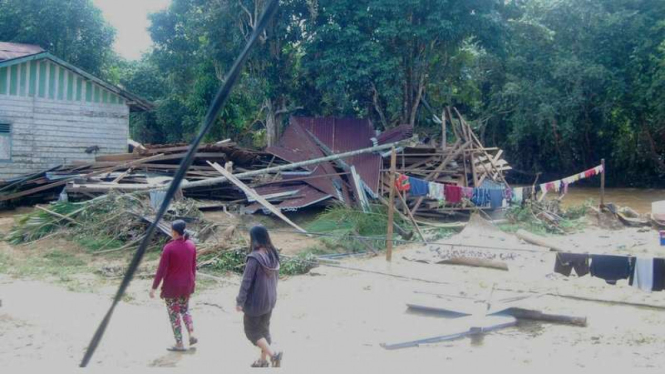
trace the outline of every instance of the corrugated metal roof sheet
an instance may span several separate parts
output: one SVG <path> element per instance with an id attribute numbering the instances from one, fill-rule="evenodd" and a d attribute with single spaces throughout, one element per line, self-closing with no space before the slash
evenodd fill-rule
<path id="1" fill-rule="evenodd" d="M 393 143 L 405 139 L 407 139 L 413 136 L 413 127 L 409 125 L 405 124 L 386 131 L 385 131 L 378 136 L 377 139 L 379 145 Z"/>
<path id="2" fill-rule="evenodd" d="M 41 47 L 35 45 L 16 43 L 0 42 L 0 61 L 10 60 L 12 59 L 19 58 L 45 52 Z"/>
<path id="3" fill-rule="evenodd" d="M 293 117 L 291 120 L 292 124 L 297 124 L 308 130 L 335 153 L 341 153 L 370 147 L 374 144 L 371 139 L 376 136 L 372 123 L 367 119 L 345 118 L 323 118 Z M 345 159 L 348 164 L 355 166 L 360 177 L 363 181 L 374 193 L 378 192 L 381 158 L 379 154 L 368 153 Z"/>
<path id="4" fill-rule="evenodd" d="M 266 149 L 270 153 L 285 160 L 293 163 L 312 159 L 325 157 L 324 153 L 320 149 L 312 138 L 298 125 L 291 125 L 286 130 L 277 145 Z M 332 176 L 329 178 L 324 177 L 307 180 L 306 183 L 328 195 L 338 196 L 337 191 L 331 180 L 337 180 L 341 187 L 343 182 L 339 176 Z M 336 171 L 330 162 L 325 162 L 317 165 L 312 165 L 306 168 L 312 172 L 312 176 L 320 176 L 336 174 Z"/>
<path id="5" fill-rule="evenodd" d="M 302 183 L 297 185 L 288 185 L 261 187 L 256 188 L 256 191 L 261 195 L 267 195 L 282 192 L 291 191 L 295 189 L 298 191 L 295 197 L 287 199 L 279 203 L 273 203 L 274 206 L 283 211 L 292 211 L 310 206 L 326 200 L 333 196 L 321 192 L 307 184 Z M 254 203 L 249 205 L 245 208 L 248 213 L 254 213 L 260 210 L 266 210 L 258 203 Z"/>

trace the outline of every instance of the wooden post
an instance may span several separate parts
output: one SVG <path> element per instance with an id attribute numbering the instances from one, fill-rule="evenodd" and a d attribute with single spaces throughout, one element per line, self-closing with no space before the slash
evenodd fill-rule
<path id="1" fill-rule="evenodd" d="M 446 112 L 444 109 L 441 116 L 442 136 L 442 140 L 441 149 L 442 151 L 446 151 L 447 146 L 446 125 Z"/>
<path id="2" fill-rule="evenodd" d="M 393 145 L 391 153 L 390 180 L 390 187 L 388 213 L 388 221 L 386 241 L 386 259 L 389 263 L 392 258 L 393 236 L 394 208 L 395 190 L 395 174 L 397 158 L 396 151 L 395 147 Z"/>
<path id="3" fill-rule="evenodd" d="M 605 205 L 605 172 L 606 174 L 605 165 L 605 158 L 601 159 L 602 170 L 601 177 L 601 195 L 600 206 L 602 209 Z"/>

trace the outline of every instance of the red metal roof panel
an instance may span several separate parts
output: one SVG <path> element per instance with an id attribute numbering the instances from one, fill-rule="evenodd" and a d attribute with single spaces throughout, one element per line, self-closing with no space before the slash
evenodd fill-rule
<path id="1" fill-rule="evenodd" d="M 13 59 L 32 55 L 44 52 L 44 50 L 40 47 L 35 45 L 16 43 L 0 42 L 0 61 L 10 60 Z"/>

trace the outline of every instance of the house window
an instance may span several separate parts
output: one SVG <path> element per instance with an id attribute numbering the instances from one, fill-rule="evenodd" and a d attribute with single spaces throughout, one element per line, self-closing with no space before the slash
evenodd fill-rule
<path id="1" fill-rule="evenodd" d="M 11 124 L 4 124 L 0 123 L 0 161 L 7 161 L 11 159 Z"/>

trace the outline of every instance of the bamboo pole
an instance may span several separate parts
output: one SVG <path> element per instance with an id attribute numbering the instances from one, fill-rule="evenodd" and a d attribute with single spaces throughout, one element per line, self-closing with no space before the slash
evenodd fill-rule
<path id="1" fill-rule="evenodd" d="M 601 159 L 602 170 L 601 177 L 601 193 L 600 204 L 600 208 L 603 208 L 605 205 L 605 158 Z"/>
<path id="2" fill-rule="evenodd" d="M 394 145 L 391 150 L 391 160 L 390 183 L 389 203 L 388 210 L 388 219 L 386 249 L 386 261 L 390 262 L 392 260 L 393 234 L 394 211 L 395 209 L 394 205 L 395 193 L 395 173 L 397 158 L 396 150 Z"/>
<path id="3" fill-rule="evenodd" d="M 387 144 L 377 146 L 328 156 L 321 158 L 283 165 L 273 167 L 264 169 L 235 174 L 234 176 L 239 179 L 244 178 L 267 174 L 280 171 L 296 169 L 302 167 L 329 161 L 333 161 L 362 154 L 370 153 L 393 148 L 408 143 L 408 140 Z M 181 188 L 185 189 L 208 186 L 222 183 L 229 180 L 225 177 L 217 177 L 195 182 L 182 183 Z M 168 186 L 163 187 L 167 188 Z"/>
<path id="4" fill-rule="evenodd" d="M 411 212 L 408 208 L 408 206 L 406 200 L 400 191 L 396 191 L 396 192 L 402 203 L 405 207 L 405 210 L 407 214 L 409 219 L 414 226 L 422 241 L 425 242 L 426 240 L 417 222 L 411 213 Z"/>

